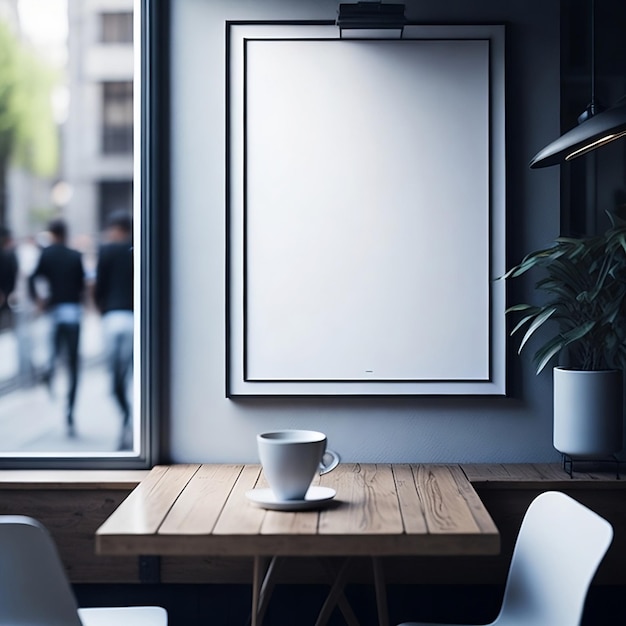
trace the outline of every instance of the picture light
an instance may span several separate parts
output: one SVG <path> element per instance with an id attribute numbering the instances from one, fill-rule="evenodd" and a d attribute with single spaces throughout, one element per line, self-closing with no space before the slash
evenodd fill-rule
<path id="1" fill-rule="evenodd" d="M 405 4 L 388 4 L 377 1 L 360 1 L 356 3 L 340 3 L 336 23 L 340 30 L 340 37 L 345 38 L 361 38 L 365 37 L 386 38 L 401 38 L 406 19 L 404 14 Z"/>

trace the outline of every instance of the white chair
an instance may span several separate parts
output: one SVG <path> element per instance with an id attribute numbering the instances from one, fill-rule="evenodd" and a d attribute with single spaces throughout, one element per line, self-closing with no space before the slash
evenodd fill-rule
<path id="1" fill-rule="evenodd" d="M 560 492 L 545 492 L 537 497 L 530 505 L 524 517 L 515 546 L 499 615 L 490 626 L 576 626 L 580 624 L 587 592 L 592 579 L 612 540 L 613 530 L 609 522 L 575 500 Z M 399 626 L 445 626 L 424 623 L 410 622 Z"/>
<path id="2" fill-rule="evenodd" d="M 53 539 L 45 527 L 35 519 L 25 516 L 1 515 L 0 520 L 0 626 L 167 626 L 167 612 L 161 607 L 78 608 L 75 597 Z"/>

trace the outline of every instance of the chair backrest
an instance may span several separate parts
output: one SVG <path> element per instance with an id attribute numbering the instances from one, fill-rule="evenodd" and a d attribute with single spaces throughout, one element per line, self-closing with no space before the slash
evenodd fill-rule
<path id="1" fill-rule="evenodd" d="M 535 626 L 576 626 L 580 624 L 587 592 L 592 579 L 612 540 L 613 530 L 610 523 L 572 498 L 560 492 L 544 492 L 533 501 L 525 514 L 516 543 L 510 568 L 501 611 L 498 618 L 494 623 L 500 626 L 524 624 Z"/>
<path id="2" fill-rule="evenodd" d="M 33 518 L 22 516 L 1 515 L 0 520 L 0 626 L 81 626 L 74 595 L 54 542 L 47 529 Z"/>

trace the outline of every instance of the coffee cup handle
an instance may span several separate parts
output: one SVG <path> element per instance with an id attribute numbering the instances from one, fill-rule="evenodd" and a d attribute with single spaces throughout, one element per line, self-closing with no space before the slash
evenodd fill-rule
<path id="1" fill-rule="evenodd" d="M 324 454 L 321 461 L 320 466 L 320 475 L 327 473 L 336 468 L 340 461 L 339 455 L 335 452 L 327 449 Z"/>

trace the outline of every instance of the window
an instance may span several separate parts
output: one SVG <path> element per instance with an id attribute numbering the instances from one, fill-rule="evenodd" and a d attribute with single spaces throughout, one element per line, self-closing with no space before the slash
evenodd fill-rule
<path id="1" fill-rule="evenodd" d="M 23 103 L 27 93 L 34 106 L 7 111 L 6 100 L 0 100 L 0 119 L 19 119 L 19 128 L 0 123 L 0 166 L 0 183 L 7 191 L 0 198 L 0 467 L 137 468 L 153 465 L 158 454 L 160 413 L 167 404 L 167 377 L 162 374 L 167 341 L 166 284 L 167 247 L 160 236 L 164 233 L 167 190 L 167 109 L 164 105 L 168 63 L 167 26 L 168 3 L 154 0 L 99 0 L 98 9 L 82 0 L 33 0 L 8 4 L 11 10 L 0 15 L 0 57 L 14 63 L 21 73 L 0 72 L 0 92 L 15 89 L 14 102 Z M 103 314 L 91 297 L 105 233 L 103 228 L 111 215 L 121 212 L 133 215 L 133 237 L 126 250 L 133 250 L 134 268 L 133 366 L 127 379 L 128 396 L 133 406 L 129 421 L 131 436 L 122 446 L 123 416 L 112 390 L 113 379 L 106 357 Z M 66 245 L 80 253 L 86 281 L 85 296 L 76 307 L 39 311 L 29 291 L 54 305 L 50 297 L 53 282 L 45 273 L 30 281 L 43 254 L 56 236 L 52 223 L 60 217 L 68 228 Z M 71 429 L 68 421 L 73 362 L 66 338 L 55 362 L 54 377 L 47 376 L 52 362 L 55 331 L 57 323 L 68 325 L 78 322 L 78 376 Z M 105 41 L 132 42 L 132 5 L 137 9 L 135 61 L 126 66 L 122 57 L 113 53 L 110 69 L 89 65 L 90 49 Z M 118 12 L 99 13 L 109 3 Z M 110 154 L 130 155 L 134 158 L 109 159 Z M 116 82 L 102 82 L 102 76 L 116 76 Z M 50 25 L 42 36 L 41 22 Z M 8 271 L 14 261 L 18 271 Z"/>
<path id="2" fill-rule="evenodd" d="M 110 12 L 100 14 L 100 42 L 107 44 L 114 44 L 119 43 L 121 44 L 132 43 L 133 39 L 133 16 L 131 12 Z"/>
<path id="3" fill-rule="evenodd" d="M 133 83 L 129 82 L 106 82 L 102 84 L 103 115 L 102 122 L 102 149 L 105 154 L 127 154 L 132 152 L 133 142 Z"/>

